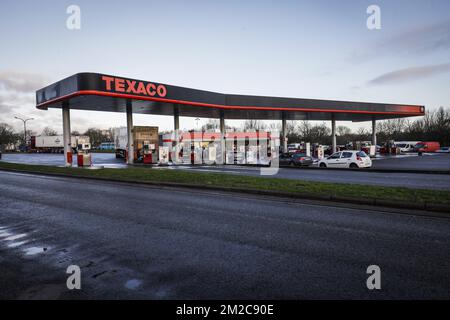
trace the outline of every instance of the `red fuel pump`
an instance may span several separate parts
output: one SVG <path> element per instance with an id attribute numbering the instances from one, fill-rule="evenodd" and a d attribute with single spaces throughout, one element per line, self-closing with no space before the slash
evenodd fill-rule
<path id="1" fill-rule="evenodd" d="M 143 145 L 143 163 L 145 164 L 149 164 L 156 163 L 157 161 L 156 147 L 155 144 L 151 144 L 149 141 L 145 141 Z"/>

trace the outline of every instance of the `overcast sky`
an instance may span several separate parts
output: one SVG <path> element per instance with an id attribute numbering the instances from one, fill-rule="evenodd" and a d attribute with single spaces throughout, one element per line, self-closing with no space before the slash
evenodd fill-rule
<path id="1" fill-rule="evenodd" d="M 14 116 L 35 117 L 28 127 L 38 133 L 47 125 L 61 133 L 61 110 L 40 111 L 35 108 L 35 90 L 78 72 L 98 72 L 225 93 L 413 104 L 423 104 L 429 109 L 450 105 L 450 1 L 415 0 L 369 1 L 362 0 L 330 1 L 150 1 L 40 1 L 0 0 L 0 122 L 5 122 L 20 130 L 22 125 Z M 83 131 L 89 127 L 105 128 L 125 125 L 125 113 L 103 113 L 72 110 L 72 130 Z M 135 125 L 157 125 L 162 130 L 172 129 L 173 121 L 169 116 L 135 115 Z M 367 16 L 366 9 L 371 3 L 381 7 L 381 30 L 369 30 L 366 25 Z M 66 27 L 67 7 L 74 4 L 81 8 L 81 30 L 70 30 Z M 181 127 L 189 129 L 196 127 L 193 118 L 181 118 Z M 354 128 L 367 124 L 354 124 L 343 123 Z"/>

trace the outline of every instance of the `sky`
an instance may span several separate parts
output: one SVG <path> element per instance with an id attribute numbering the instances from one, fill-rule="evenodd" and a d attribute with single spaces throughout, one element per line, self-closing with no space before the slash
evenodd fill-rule
<path id="1" fill-rule="evenodd" d="M 62 133 L 61 111 L 57 109 L 39 110 L 35 108 L 35 90 L 78 72 L 97 72 L 223 93 L 425 105 L 430 110 L 443 106 L 450 107 L 450 0 L 414 0 L 368 1 L 364 0 L 266 1 L 174 1 L 112 1 L 0 0 L 0 121 L 10 124 L 17 130 L 22 130 L 22 121 L 14 120 L 14 116 L 35 118 L 28 123 L 28 128 L 39 134 L 47 126 Z M 91 127 L 106 128 L 126 125 L 126 114 L 71 110 L 71 129 L 82 132 Z M 134 115 L 134 125 L 157 125 L 161 131 L 173 129 L 172 117 L 148 115 Z M 70 16 L 66 11 L 70 5 L 78 5 L 81 11 L 81 29 L 69 30 L 65 23 Z M 367 7 L 374 4 L 381 9 L 381 28 L 372 30 L 367 27 Z M 196 129 L 196 121 L 192 118 L 181 118 L 180 128 Z M 363 126 L 370 128 L 370 123 L 338 122 L 354 129 Z M 239 122 L 226 121 L 232 126 Z M 208 120 L 201 119 L 200 125 Z"/>

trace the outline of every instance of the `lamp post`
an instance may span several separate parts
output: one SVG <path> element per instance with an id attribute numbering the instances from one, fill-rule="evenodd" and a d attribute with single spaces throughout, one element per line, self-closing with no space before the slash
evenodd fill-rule
<path id="1" fill-rule="evenodd" d="M 196 125 L 197 131 L 199 129 L 198 126 L 198 122 L 200 119 L 201 118 L 197 118 L 195 119 L 196 123 Z"/>
<path id="2" fill-rule="evenodd" d="M 26 122 L 32 120 L 34 120 L 34 118 L 23 119 L 19 117 L 13 117 L 16 119 L 23 121 L 24 127 L 24 145 L 26 148 Z"/>

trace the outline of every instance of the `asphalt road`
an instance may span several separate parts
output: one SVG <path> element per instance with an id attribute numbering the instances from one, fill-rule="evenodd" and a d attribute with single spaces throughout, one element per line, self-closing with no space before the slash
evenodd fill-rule
<path id="1" fill-rule="evenodd" d="M 414 188 L 431 189 L 450 190 L 450 175 L 440 174 L 403 173 L 395 172 L 390 173 L 380 172 L 355 171 L 341 170 L 305 170 L 298 168 L 280 168 L 278 173 L 273 177 L 301 180 L 342 183 L 365 184 L 387 186 L 394 186 Z M 162 167 L 163 170 L 168 169 L 174 169 L 194 171 L 219 172 L 240 175 L 247 175 L 260 176 L 260 168 L 255 167 L 235 166 L 228 165 L 224 166 L 208 166 L 198 165 L 194 166 L 180 165 L 181 166 Z M 63 160 L 63 156 L 58 154 L 4 154 L 2 160 L 11 162 L 22 163 L 56 165 L 62 165 Z M 426 156 L 420 157 L 409 157 L 397 159 L 374 160 L 374 164 L 383 163 L 394 161 L 396 164 L 403 160 L 408 163 L 428 165 L 429 161 L 433 163 L 439 163 L 438 167 L 443 167 L 447 162 L 450 163 L 450 155 L 445 154 L 441 155 Z M 103 166 L 107 168 L 126 168 L 123 159 L 115 159 L 114 154 L 93 153 L 93 158 L 94 164 Z"/>
<path id="2" fill-rule="evenodd" d="M 0 298 L 147 298 L 151 299 L 246 298 L 252 299 L 346 298 L 450 298 L 450 220 L 324 205 L 271 199 L 241 194 L 207 192 L 142 186 L 77 179 L 0 172 Z M 66 268 L 73 263 L 81 267 L 81 290 L 70 291 L 66 287 Z M 368 290 L 366 286 L 366 267 L 376 264 L 381 268 L 381 290 Z"/>
<path id="3" fill-rule="evenodd" d="M 373 168 L 382 169 L 399 169 L 403 170 L 407 169 L 416 170 L 450 170 L 450 154 L 448 153 L 443 154 L 435 153 L 426 153 L 421 156 L 417 156 L 417 154 L 409 154 L 384 158 L 377 159 L 373 161 Z"/>
<path id="4" fill-rule="evenodd" d="M 300 180 L 315 181 L 337 183 L 344 183 L 368 185 L 374 185 L 425 189 L 450 190 L 450 175 L 446 174 L 422 174 L 418 173 L 382 172 L 378 172 L 339 170 L 323 170 L 319 169 L 315 170 L 296 168 L 279 168 L 277 174 L 270 177 Z M 225 173 L 240 175 L 260 176 L 260 168 L 256 167 L 232 166 L 202 166 L 174 166 L 169 168 L 163 167 L 160 169 L 173 169 L 193 171 L 199 171 Z"/>

